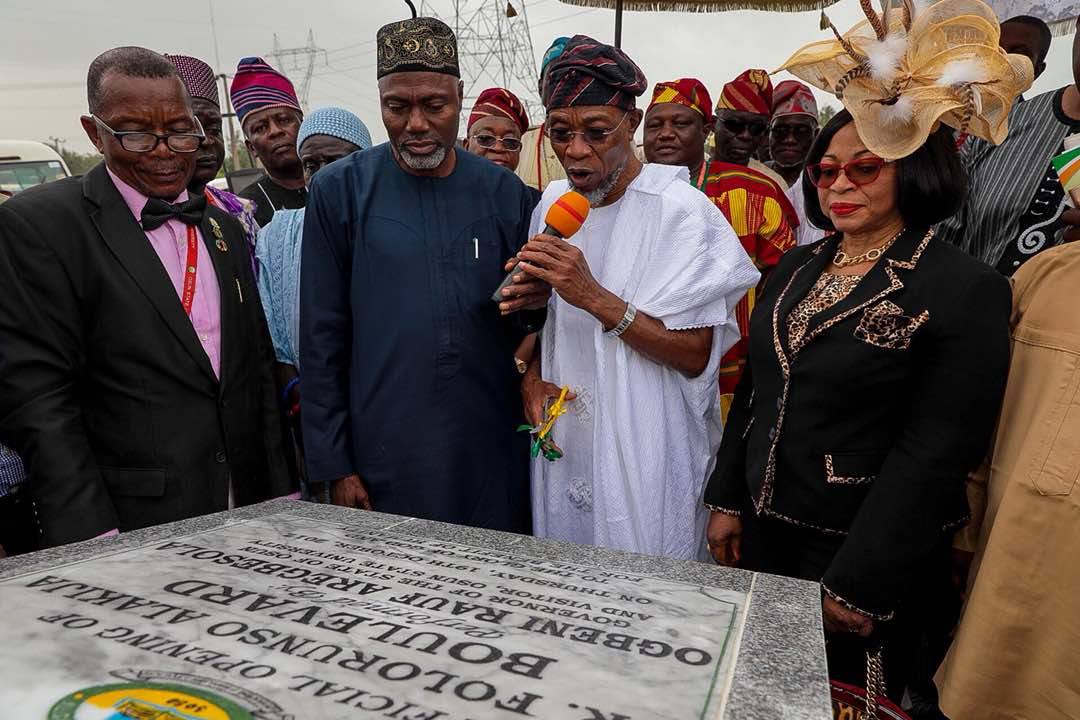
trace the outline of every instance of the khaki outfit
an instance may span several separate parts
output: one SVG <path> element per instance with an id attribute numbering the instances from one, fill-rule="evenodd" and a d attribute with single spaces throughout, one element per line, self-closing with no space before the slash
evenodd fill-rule
<path id="1" fill-rule="evenodd" d="M 1021 267 L 1014 277 L 1012 364 L 991 463 L 971 481 L 973 521 L 958 537 L 957 546 L 976 553 L 970 576 L 968 599 L 954 643 L 938 675 L 942 709 L 952 720 L 1080 718 L 1080 489 L 1076 488 L 1080 470 L 1080 243 L 1047 250 Z"/>

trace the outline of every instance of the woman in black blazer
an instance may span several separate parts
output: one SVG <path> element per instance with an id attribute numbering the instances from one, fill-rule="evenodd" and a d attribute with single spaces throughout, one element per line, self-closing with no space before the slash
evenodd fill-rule
<path id="1" fill-rule="evenodd" d="M 965 479 L 986 451 L 1003 393 L 1009 357 L 1010 286 L 995 270 L 933 238 L 932 226 L 956 212 L 966 181 L 949 131 L 942 127 L 919 150 L 901 160 L 886 162 L 867 151 L 846 109 L 828 122 L 811 150 L 803 183 L 808 216 L 818 226 L 838 231 L 820 242 L 790 251 L 774 271 L 754 310 L 750 328 L 750 352 L 704 499 L 711 512 L 708 545 L 718 563 L 823 582 L 823 615 L 832 677 L 864 684 L 866 637 L 885 642 L 886 655 L 903 652 L 913 634 L 903 623 L 933 590 L 924 583 L 930 568 L 946 564 L 951 530 L 966 520 Z"/>

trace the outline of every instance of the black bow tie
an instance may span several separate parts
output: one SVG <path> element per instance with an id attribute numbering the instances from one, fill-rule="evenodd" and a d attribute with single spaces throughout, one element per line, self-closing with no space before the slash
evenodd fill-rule
<path id="1" fill-rule="evenodd" d="M 141 214 L 141 225 L 145 231 L 152 231 L 172 219 L 177 219 L 188 226 L 201 224 L 206 206 L 206 196 L 201 193 L 181 204 L 172 204 L 156 198 L 150 198 L 144 207 Z"/>

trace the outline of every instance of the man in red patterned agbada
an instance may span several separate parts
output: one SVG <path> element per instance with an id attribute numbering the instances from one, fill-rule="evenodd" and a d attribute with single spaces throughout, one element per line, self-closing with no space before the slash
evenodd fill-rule
<path id="1" fill-rule="evenodd" d="M 797 216 L 780 184 L 747 165 L 750 153 L 740 154 L 738 148 L 758 145 L 767 130 L 772 104 L 772 85 L 765 71 L 749 70 L 725 87 L 714 117 L 710 95 L 700 80 L 687 78 L 657 84 L 645 118 L 645 157 L 651 162 L 686 165 L 690 171 L 689 180 L 718 206 L 739 237 L 744 248 L 762 274 L 763 280 L 785 252 L 796 245 Z M 719 382 L 722 415 L 725 419 L 738 380 L 746 361 L 749 319 L 760 285 L 742 299 L 735 310 L 742 339 L 723 357 Z M 714 130 L 720 154 L 708 163 L 705 158 L 706 140 Z"/>

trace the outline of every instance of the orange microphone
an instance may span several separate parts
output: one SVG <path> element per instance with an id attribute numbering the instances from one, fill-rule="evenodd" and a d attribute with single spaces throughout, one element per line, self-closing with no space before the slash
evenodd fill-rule
<path id="1" fill-rule="evenodd" d="M 575 191 L 569 191 L 557 199 L 547 212 L 545 218 L 546 225 L 541 234 L 549 235 L 565 239 L 575 234 L 581 227 L 588 215 L 590 206 L 587 197 Z M 502 290 L 513 283 L 513 276 L 521 272 L 520 262 L 506 277 L 498 287 L 492 297 L 493 302 L 499 303 L 503 301 Z"/>

